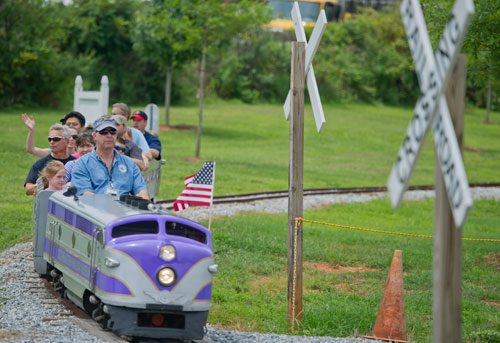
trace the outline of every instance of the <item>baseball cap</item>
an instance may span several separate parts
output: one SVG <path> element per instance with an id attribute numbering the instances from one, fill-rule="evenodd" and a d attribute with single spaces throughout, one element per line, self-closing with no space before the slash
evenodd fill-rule
<path id="1" fill-rule="evenodd" d="M 131 119 L 136 118 L 134 119 L 143 120 L 148 120 L 148 117 L 146 113 L 140 110 L 139 110 L 137 111 L 136 111 L 132 114 Z"/>
<path id="2" fill-rule="evenodd" d="M 93 124 L 93 127 L 94 131 L 100 131 L 108 127 L 111 127 L 115 129 L 117 128 L 115 120 L 114 120 L 109 117 L 102 117 L 97 119 L 96 119 Z"/>

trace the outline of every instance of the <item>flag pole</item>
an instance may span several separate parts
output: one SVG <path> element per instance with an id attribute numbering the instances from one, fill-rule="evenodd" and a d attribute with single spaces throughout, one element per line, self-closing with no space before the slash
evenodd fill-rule
<path id="1" fill-rule="evenodd" d="M 209 231 L 211 231 L 211 225 L 213 202 L 213 198 L 215 182 L 215 161 L 213 161 L 213 178 L 212 182 L 213 186 L 212 198 L 212 202 L 210 206 L 209 216 L 209 220 L 208 227 Z"/>

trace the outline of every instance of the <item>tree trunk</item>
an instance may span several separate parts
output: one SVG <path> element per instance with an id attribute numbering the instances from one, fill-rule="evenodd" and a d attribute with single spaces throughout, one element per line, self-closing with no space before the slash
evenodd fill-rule
<path id="1" fill-rule="evenodd" d="M 167 67 L 166 75 L 165 90 L 165 111 L 166 125 L 170 127 L 170 114 L 171 94 L 171 85 L 173 68 L 173 64 L 172 64 Z"/>
<path id="2" fill-rule="evenodd" d="M 198 121 L 198 125 L 196 133 L 196 142 L 195 157 L 198 158 L 200 157 L 200 151 L 202 128 L 203 104 L 204 97 L 205 79 L 206 50 L 202 48 L 201 60 L 200 58 L 199 79 L 199 90 L 198 94 L 199 98 L 199 106 Z"/>
<path id="3" fill-rule="evenodd" d="M 486 107 L 486 114 L 485 123 L 490 123 L 490 115 L 491 103 L 492 91 L 491 82 L 489 79 L 488 84 L 487 102 Z"/>

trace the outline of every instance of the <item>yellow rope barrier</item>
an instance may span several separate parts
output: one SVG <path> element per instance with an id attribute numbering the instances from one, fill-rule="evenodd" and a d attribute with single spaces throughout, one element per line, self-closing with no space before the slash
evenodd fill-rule
<path id="1" fill-rule="evenodd" d="M 292 300 L 291 298 L 292 306 L 292 316 L 291 331 L 293 334 L 295 330 L 296 316 L 295 299 L 297 279 L 297 240 L 298 232 L 299 218 L 295 219 L 294 223 L 293 242 L 293 267 L 292 271 L 293 275 L 292 282 Z"/>
<path id="2" fill-rule="evenodd" d="M 300 222 L 317 224 L 322 225 L 339 228 L 360 231 L 393 235 L 406 236 L 410 237 L 423 238 L 432 238 L 432 235 L 419 234 L 396 232 L 382 230 L 366 228 L 337 224 L 324 222 L 316 220 L 312 220 L 299 217 L 296 220 Z M 492 239 L 470 238 L 462 238 L 462 240 L 467 241 L 493 242 L 497 243 L 500 242 L 500 239 Z"/>

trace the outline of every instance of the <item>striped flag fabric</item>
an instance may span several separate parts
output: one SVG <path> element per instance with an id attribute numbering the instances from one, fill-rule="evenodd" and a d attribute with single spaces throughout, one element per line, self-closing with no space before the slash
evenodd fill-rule
<path id="1" fill-rule="evenodd" d="M 215 164 L 214 160 L 209 162 L 205 162 L 201 169 L 195 174 L 186 177 L 184 181 L 185 187 L 184 189 L 174 202 L 173 205 L 174 212 L 182 211 L 186 209 L 191 205 L 204 206 L 211 206 L 213 201 L 214 180 L 215 174 Z"/>

